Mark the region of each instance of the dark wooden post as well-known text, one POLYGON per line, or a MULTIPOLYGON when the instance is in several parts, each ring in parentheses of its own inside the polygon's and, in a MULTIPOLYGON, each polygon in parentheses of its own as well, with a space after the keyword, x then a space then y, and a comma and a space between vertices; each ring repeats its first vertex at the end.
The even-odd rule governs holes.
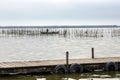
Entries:
POLYGON ((92 59, 94 59, 94 48, 92 48, 92 59))
POLYGON ((67 74, 69 71, 69 52, 67 50, 66 55, 66 62, 67 74))

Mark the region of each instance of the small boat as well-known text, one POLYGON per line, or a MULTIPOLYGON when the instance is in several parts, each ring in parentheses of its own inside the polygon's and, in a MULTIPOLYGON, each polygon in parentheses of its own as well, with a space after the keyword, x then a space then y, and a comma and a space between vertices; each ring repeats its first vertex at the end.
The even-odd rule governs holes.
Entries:
POLYGON ((49 31, 49 29, 45 29, 47 30, 45 32, 41 32, 41 34, 59 34, 59 31, 49 31))
POLYGON ((41 34, 59 34, 59 31, 54 31, 52 32, 41 32, 41 34))

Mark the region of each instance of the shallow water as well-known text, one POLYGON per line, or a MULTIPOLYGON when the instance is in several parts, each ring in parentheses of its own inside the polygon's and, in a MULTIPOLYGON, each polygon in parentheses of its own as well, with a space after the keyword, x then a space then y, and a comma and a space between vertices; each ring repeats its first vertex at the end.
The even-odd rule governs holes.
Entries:
POLYGON ((24 61, 43 60, 49 60, 60 59, 64 59, 65 57, 65 52, 68 51, 69 51, 71 60, 72 59, 85 58, 91 58, 91 48, 94 48, 95 50, 95 56, 96 58, 103 57, 119 57, 120 55, 120 29, 118 28, 62 28, 48 29, 51 31, 60 31, 60 34, 52 35, 47 35, 37 34, 40 33, 35 30, 42 31, 46 31, 46 28, 42 28, 38 29, 29 29, 32 31, 31 34, 28 34, 24 32, 25 33, 20 35, 16 34, 3 34, 2 32, 2 28, 0 31, 0 53, 1 59, 0 57, 0 62, 17 61, 24 61), (65 33, 64 35, 65 31, 67 31, 66 34, 65 33))
POLYGON ((10 76, 4 76, 0 77, 0 80, 120 80, 120 72, 112 72, 106 73, 108 72, 104 73, 102 72, 98 72, 96 73, 95 71, 94 73, 90 73, 76 74, 62 75, 30 75, 22 76, 24 75, 10 76))

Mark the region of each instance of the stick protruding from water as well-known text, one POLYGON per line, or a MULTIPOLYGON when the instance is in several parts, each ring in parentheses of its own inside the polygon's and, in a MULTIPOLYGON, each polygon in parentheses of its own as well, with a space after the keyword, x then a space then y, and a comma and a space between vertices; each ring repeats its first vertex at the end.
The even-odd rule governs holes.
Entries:
POLYGON ((94 48, 92 48, 92 59, 94 59, 94 48))
POLYGON ((67 74, 69 71, 69 52, 67 50, 66 55, 66 62, 67 74))

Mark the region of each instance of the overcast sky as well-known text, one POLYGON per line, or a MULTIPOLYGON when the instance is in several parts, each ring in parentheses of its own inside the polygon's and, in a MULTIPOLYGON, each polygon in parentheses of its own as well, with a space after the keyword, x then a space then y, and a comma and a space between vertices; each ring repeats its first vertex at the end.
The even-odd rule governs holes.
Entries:
POLYGON ((102 24, 111 25, 109 24, 116 25, 120 25, 120 0, 0 0, 0 25, 104 25, 102 24))

